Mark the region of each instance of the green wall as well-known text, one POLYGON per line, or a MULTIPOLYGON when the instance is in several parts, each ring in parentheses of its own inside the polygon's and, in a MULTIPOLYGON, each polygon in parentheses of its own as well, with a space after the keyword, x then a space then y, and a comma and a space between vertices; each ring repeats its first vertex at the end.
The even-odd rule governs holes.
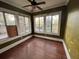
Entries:
POLYGON ((65 34, 65 41, 67 45, 71 58, 72 59, 79 59, 79 0, 71 0, 68 6, 68 11, 67 24, 65 34))

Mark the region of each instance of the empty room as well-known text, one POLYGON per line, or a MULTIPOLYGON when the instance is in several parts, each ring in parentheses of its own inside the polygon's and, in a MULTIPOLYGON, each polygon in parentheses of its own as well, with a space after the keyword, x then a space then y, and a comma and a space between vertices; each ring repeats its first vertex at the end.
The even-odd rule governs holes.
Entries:
POLYGON ((79 59, 79 0, 0 0, 0 59, 79 59))

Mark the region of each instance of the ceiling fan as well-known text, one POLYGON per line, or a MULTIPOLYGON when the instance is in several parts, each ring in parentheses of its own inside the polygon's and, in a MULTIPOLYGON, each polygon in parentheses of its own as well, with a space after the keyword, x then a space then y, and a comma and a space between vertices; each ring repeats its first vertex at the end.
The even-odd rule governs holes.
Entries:
POLYGON ((38 10, 44 10, 42 8, 37 5, 45 4, 45 2, 44 1, 40 2, 37 3, 35 0, 28 0, 31 4, 32 5, 27 5, 23 6, 24 8, 27 7, 32 6, 32 11, 36 8, 40 9, 38 10))

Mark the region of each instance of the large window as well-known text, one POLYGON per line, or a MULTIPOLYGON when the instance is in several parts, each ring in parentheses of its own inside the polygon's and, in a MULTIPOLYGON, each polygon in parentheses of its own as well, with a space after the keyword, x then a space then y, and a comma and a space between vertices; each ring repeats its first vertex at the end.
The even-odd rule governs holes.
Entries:
POLYGON ((0 39, 8 37, 6 29, 5 23, 4 19, 3 14, 4 13, 0 12, 0 39))
POLYGON ((16 19, 14 14, 5 13, 5 17, 7 26, 7 32, 9 37, 14 37, 18 35, 18 34, 17 31, 18 33, 16 23, 16 19))
POLYGON ((35 31, 38 32, 44 32, 44 17, 36 17, 35 20, 35 31))
MULTIPOLYGON (((29 16, 23 15, 25 16, 20 16, 16 14, 8 13, 4 12, 0 12, 0 38, 1 41, 5 41, 3 40, 1 40, 1 39, 5 38, 9 38, 17 36, 23 36, 27 35, 31 33, 31 21, 29 16)), ((24 14, 19 14, 22 15, 24 14)))
POLYGON ((20 33, 18 34, 27 34, 31 32, 31 26, 29 17, 27 17, 19 16, 19 27, 20 33))
POLYGON ((35 20, 34 24, 35 22, 35 32, 38 33, 50 34, 59 35, 60 33, 60 15, 61 17, 60 13, 55 13, 57 14, 50 14, 43 17, 42 15, 42 17, 38 16, 36 16, 34 22, 35 20))

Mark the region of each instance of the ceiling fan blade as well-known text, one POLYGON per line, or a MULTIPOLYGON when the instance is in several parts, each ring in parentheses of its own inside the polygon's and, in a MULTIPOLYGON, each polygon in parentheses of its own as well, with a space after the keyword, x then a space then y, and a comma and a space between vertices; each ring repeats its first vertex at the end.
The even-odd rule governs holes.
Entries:
POLYGON ((32 1, 35 2, 35 0, 32 1))
POLYGON ((38 9, 43 10, 41 7, 37 6, 36 6, 38 9))
POLYGON ((45 2, 40 2, 35 5, 45 4, 45 2))
POLYGON ((27 0, 30 2, 35 2, 35 0, 27 0))
POLYGON ((33 5, 26 5, 22 7, 28 7, 33 5))
POLYGON ((33 1, 29 0, 27 1, 31 2, 33 1))

